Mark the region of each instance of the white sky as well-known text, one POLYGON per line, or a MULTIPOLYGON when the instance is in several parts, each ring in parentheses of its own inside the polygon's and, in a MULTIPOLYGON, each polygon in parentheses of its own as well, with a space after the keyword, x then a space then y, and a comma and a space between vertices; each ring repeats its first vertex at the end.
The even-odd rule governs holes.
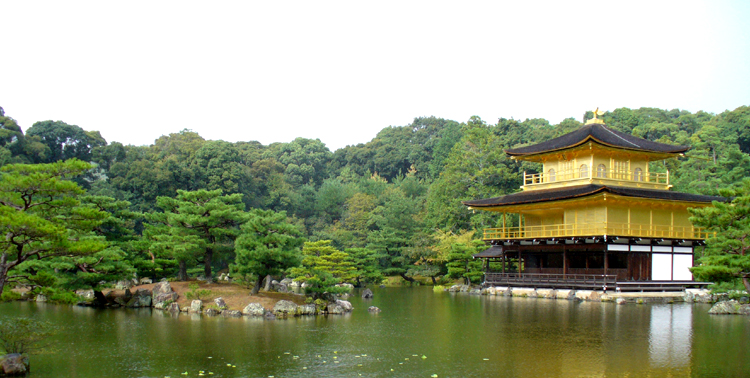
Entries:
POLYGON ((189 128, 207 139, 233 141, 288 142, 297 137, 320 138, 331 150, 371 140, 383 127, 408 125, 415 117, 432 115, 463 122, 474 114, 493 124, 500 118, 544 118, 555 124, 570 116, 580 120, 585 110, 650 107, 719 113, 750 103, 750 1, 573 1, 424 1, 204 1, 0 1, 0 106, 26 130, 36 121, 59 120, 90 130, 99 130, 106 140, 137 145, 149 145, 160 136, 189 128))

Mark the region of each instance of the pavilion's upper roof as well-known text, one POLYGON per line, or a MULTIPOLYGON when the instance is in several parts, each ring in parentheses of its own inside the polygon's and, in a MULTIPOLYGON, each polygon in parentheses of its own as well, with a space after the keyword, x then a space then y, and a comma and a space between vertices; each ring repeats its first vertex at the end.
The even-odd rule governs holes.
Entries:
POLYGON ((607 146, 631 150, 659 153, 682 153, 688 150, 689 146, 672 145, 650 141, 611 129, 600 123, 594 123, 585 125, 577 130, 556 138, 540 143, 523 147, 504 150, 509 156, 519 156, 519 157, 544 153, 561 150, 578 146, 590 141, 594 141, 607 146))
POLYGON ((659 190, 644 189, 591 184, 579 186, 524 191, 494 198, 462 201, 464 205, 476 208, 484 208, 499 207, 556 201, 584 197, 606 192, 627 197, 632 197, 667 200, 671 201, 698 202, 710 203, 714 201, 728 201, 725 197, 710 196, 659 190))

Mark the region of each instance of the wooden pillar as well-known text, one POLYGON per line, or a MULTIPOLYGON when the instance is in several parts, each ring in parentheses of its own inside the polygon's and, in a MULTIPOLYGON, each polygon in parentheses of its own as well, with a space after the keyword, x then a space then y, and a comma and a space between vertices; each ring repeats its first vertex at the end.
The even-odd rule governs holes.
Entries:
POLYGON ((566 250, 564 243, 563 246, 563 278, 565 279, 566 277, 568 264, 566 250))
POLYGON ((607 275, 608 271, 608 256, 606 246, 605 244, 604 255, 604 275, 607 275))
POLYGON ((506 257, 505 253, 503 253, 502 258, 502 273, 506 273, 506 257))
POLYGON ((517 265, 519 277, 520 276, 522 275, 521 264, 521 251, 519 247, 518 256, 518 265, 517 265))

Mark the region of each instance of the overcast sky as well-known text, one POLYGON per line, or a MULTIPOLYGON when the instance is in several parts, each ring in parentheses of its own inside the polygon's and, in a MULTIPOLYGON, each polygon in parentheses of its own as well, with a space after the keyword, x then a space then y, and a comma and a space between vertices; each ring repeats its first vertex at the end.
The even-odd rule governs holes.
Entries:
POLYGON ((571 116, 580 120, 585 110, 650 107, 717 113, 750 104, 750 1, 575 1, 376 1, 126 1, 0 1, 0 106, 26 130, 36 121, 59 120, 90 130, 99 130, 107 141, 138 145, 152 144, 158 137, 188 128, 209 139, 232 141, 288 142, 297 137, 318 138, 332 150, 371 140, 383 127, 408 125, 415 117, 432 115, 463 122, 474 114, 493 124, 500 118, 545 118, 553 124, 571 116))

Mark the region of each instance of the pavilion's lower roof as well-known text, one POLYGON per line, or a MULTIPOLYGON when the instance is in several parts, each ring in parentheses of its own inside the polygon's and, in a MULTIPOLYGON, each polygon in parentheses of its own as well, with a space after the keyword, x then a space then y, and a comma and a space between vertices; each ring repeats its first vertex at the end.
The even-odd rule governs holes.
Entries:
POLYGON ((710 203, 714 201, 726 202, 727 198, 723 197, 700 195, 662 190, 643 189, 590 184, 580 186, 524 191, 494 198, 462 201, 464 205, 475 208, 490 207, 497 207, 547 202, 586 197, 602 193, 609 193, 627 197, 655 199, 673 201, 710 203))

